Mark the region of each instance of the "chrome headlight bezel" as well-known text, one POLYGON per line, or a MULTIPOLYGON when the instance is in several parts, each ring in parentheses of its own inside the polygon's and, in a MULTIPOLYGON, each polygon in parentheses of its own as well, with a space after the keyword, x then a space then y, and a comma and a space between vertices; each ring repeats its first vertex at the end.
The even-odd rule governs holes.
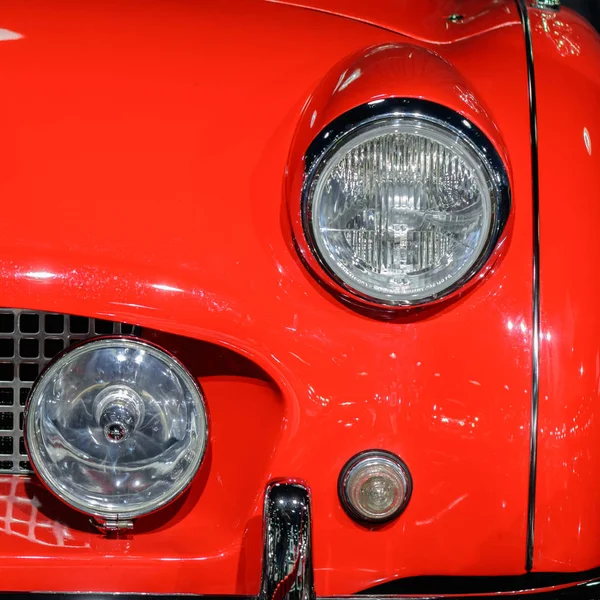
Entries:
POLYGON ((332 122, 319 133, 309 146, 304 156, 304 174, 299 203, 292 207, 292 224, 295 244, 302 258, 317 279, 331 291, 348 302, 370 308, 393 310, 422 307, 444 301, 462 292, 475 280, 475 275, 487 272, 509 217, 511 205, 510 184, 506 165, 495 146, 476 125, 458 113, 442 105, 427 100, 400 98, 388 98, 359 106, 343 114, 332 122), (495 201, 491 208, 491 220, 486 241, 481 252, 468 270, 444 290, 415 300, 390 300, 371 296, 357 289, 335 272, 320 252, 314 231, 312 190, 327 165, 346 142, 374 124, 408 119, 417 122, 434 124, 459 137, 478 157, 492 182, 495 201), (294 210, 298 210, 299 218, 294 219, 294 210))
POLYGON ((24 410, 23 425, 23 433, 26 449, 34 472, 39 479, 52 494, 71 508, 92 518, 95 523, 99 524, 116 519, 129 522, 140 517, 152 514, 173 503, 187 491, 204 461, 208 444, 209 420, 204 393, 199 383, 175 355, 158 345, 138 337, 118 335, 108 335, 85 339, 65 349, 50 361, 33 385, 24 410), (184 379, 200 400, 198 407, 203 426, 202 436, 198 438, 199 451, 193 466, 185 480, 173 486, 174 491, 160 501, 154 503, 150 509, 130 510, 99 510, 91 507, 82 502, 65 497, 60 487, 53 480, 46 465, 41 461, 39 453, 33 446, 30 439, 30 435, 38 403, 36 393, 43 388, 47 381, 61 366, 65 358, 91 346, 99 347, 122 342, 126 346, 133 346, 163 355, 170 365, 184 379))

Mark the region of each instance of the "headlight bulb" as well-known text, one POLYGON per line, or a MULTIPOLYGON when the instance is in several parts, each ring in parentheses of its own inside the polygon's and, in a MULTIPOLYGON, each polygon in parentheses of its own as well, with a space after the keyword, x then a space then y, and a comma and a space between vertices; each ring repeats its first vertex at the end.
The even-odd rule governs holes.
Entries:
POLYGON ((143 418, 144 410, 144 403, 138 394, 128 386, 121 384, 109 386, 101 391, 94 401, 95 408, 94 410, 96 421, 103 431, 106 439, 112 443, 120 443, 127 439, 135 428, 139 426, 143 418))

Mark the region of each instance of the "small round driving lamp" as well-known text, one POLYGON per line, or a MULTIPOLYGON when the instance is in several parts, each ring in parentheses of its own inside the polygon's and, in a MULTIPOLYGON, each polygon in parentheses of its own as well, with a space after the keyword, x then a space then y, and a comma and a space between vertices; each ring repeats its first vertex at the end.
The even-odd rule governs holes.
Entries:
POLYGON ((388 522, 399 516, 409 501, 412 490, 411 478, 407 467, 400 458, 389 452, 381 450, 370 450, 358 454, 348 461, 340 474, 338 490, 341 502, 347 513, 356 521, 374 524, 380 524, 388 522))
POLYGON ((91 340, 75 346, 55 359, 43 373, 30 394, 25 414, 25 437, 29 457, 38 476, 53 493, 70 506, 93 517, 97 523, 126 522, 159 509, 173 500, 187 488, 201 464, 207 443, 207 417, 203 394, 196 381, 179 361, 157 346, 135 338, 111 337, 91 340))

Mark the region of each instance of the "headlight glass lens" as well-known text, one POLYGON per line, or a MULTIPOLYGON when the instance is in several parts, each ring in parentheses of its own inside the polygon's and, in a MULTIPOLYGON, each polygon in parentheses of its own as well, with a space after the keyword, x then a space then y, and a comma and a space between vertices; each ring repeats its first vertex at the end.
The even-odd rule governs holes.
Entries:
POLYGON ((409 501, 412 489, 412 482, 408 469, 401 459, 392 453, 381 450, 367 450, 353 457, 344 467, 340 475, 338 486, 341 502, 348 514, 356 520, 382 523, 398 517, 409 501))
POLYGON ((500 200, 496 180, 485 155, 461 133, 444 123, 422 116, 388 117, 360 126, 344 136, 321 157, 308 182, 305 194, 305 216, 312 240, 313 251, 327 270, 347 288, 363 297, 386 305, 421 304, 443 296, 474 274, 490 249, 496 207, 500 200))
POLYGON ((406 493, 407 483, 403 472, 393 461, 374 458, 354 468, 348 477, 347 485, 349 500, 356 511, 366 519, 384 520, 397 513, 403 505, 406 493))
POLYGON ((129 518, 146 514, 166 504, 186 488, 199 467, 205 450, 207 435, 207 419, 201 390, 188 372, 173 358, 155 346, 138 340, 122 338, 106 338, 85 343, 71 350, 49 366, 33 389, 27 408, 26 435, 28 450, 36 471, 52 491, 71 506, 95 516, 129 518))

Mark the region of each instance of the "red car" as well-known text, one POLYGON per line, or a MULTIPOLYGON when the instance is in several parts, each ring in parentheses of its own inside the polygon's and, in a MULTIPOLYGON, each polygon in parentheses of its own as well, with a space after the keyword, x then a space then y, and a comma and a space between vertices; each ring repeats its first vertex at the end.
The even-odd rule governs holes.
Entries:
POLYGON ((88 0, 84 2, 5 0, 0 6, 1 149, 0 332, 0 589, 31 600, 45 593, 134 593, 302 600, 350 595, 481 595, 543 592, 546 597, 596 598, 600 560, 600 311, 598 302, 600 130, 600 38, 588 22, 555 0, 227 0, 88 0))

